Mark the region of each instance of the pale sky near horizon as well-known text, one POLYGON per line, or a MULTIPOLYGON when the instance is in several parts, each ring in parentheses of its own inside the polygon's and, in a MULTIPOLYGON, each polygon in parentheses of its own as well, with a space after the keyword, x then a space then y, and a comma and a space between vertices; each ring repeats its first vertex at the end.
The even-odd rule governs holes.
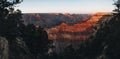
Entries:
POLYGON ((111 4, 113 4, 113 0, 25 0, 15 8, 20 8, 18 9, 22 10, 23 13, 88 13, 103 12, 111 12, 114 8, 115 7, 111 4))

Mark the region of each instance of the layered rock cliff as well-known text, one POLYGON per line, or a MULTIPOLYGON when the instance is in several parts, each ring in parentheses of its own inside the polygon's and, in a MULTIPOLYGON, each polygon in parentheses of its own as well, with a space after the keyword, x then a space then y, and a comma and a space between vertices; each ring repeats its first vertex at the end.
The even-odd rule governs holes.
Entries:
POLYGON ((62 23, 61 25, 51 28, 47 30, 49 37, 49 39, 54 40, 61 39, 76 40, 85 40, 89 38, 93 33, 94 32, 93 27, 100 19, 101 21, 101 18, 105 18, 103 16, 107 14, 111 14, 109 13, 103 12, 99 12, 97 13, 92 15, 92 17, 86 21, 76 24, 72 25, 70 25, 66 23, 62 23))
POLYGON ((93 28, 96 24, 97 23, 100 21, 108 19, 110 19, 110 16, 106 17, 104 17, 108 15, 112 13, 100 12, 99 12, 93 15, 92 16, 90 19, 84 22, 77 24, 71 25, 65 24, 67 23, 62 23, 62 24, 53 28, 51 28, 47 30, 49 39, 53 40, 55 44, 56 48, 56 51, 59 52, 63 52, 65 48, 69 45, 73 45, 73 46, 76 50, 79 46, 80 45, 84 42, 88 40, 88 39, 95 31, 93 28))

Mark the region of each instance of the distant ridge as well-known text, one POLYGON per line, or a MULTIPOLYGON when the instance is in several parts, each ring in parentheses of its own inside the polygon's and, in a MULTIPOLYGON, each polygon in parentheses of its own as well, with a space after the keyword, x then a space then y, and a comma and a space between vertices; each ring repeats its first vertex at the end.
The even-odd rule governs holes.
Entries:
POLYGON ((45 28, 49 28, 60 25, 62 22, 63 24, 63 22, 71 25, 77 23, 84 21, 84 18, 89 18, 92 16, 89 14, 71 14, 65 13, 67 14, 57 13, 25 13, 27 14, 23 14, 23 20, 25 23, 26 24, 30 24, 39 25, 45 28))

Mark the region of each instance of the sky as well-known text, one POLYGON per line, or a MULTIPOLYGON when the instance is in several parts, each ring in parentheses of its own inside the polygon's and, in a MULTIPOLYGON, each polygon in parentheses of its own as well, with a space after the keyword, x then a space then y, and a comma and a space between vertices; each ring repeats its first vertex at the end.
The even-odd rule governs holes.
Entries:
POLYGON ((111 4, 113 4, 113 0, 24 0, 21 4, 17 5, 17 7, 15 8, 22 10, 23 13, 89 13, 104 12, 111 12, 114 8, 115 7, 111 4))

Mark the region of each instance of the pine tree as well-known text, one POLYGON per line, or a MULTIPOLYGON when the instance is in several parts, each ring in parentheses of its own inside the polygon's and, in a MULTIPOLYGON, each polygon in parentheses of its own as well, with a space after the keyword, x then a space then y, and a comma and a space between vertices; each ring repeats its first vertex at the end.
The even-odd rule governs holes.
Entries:
POLYGON ((22 18, 21 14, 22 15, 20 10, 16 10, 15 12, 14 7, 15 5, 20 3, 23 1, 17 0, 11 0, 13 1, 9 0, 0 0, 0 35, 7 38, 11 38, 17 34, 17 31, 16 31, 18 27, 18 24, 21 18, 22 18))
POLYGON ((32 54, 35 58, 33 59, 41 58, 45 59, 47 55, 48 46, 49 42, 47 33, 44 29, 39 26, 39 27, 34 26, 36 25, 30 24, 29 24, 26 26, 22 23, 21 18, 22 20, 22 15, 20 10, 16 10, 15 12, 14 7, 14 6, 22 2, 22 0, 0 0, 0 36, 2 36, 6 38, 7 38, 7 39, 9 43, 10 55, 10 59, 21 59, 29 57, 28 58, 32 57, 29 55, 32 54), (23 57, 23 55, 25 55, 28 57, 23 57), (30 51, 30 53, 31 54, 27 53, 27 49, 29 53, 30 51), (20 43, 21 43, 19 47, 18 44, 20 43), (16 41, 19 40, 20 40, 20 42, 16 41), (28 49, 26 47, 27 45, 28 49), (22 58, 21 56, 22 54, 22 58))

